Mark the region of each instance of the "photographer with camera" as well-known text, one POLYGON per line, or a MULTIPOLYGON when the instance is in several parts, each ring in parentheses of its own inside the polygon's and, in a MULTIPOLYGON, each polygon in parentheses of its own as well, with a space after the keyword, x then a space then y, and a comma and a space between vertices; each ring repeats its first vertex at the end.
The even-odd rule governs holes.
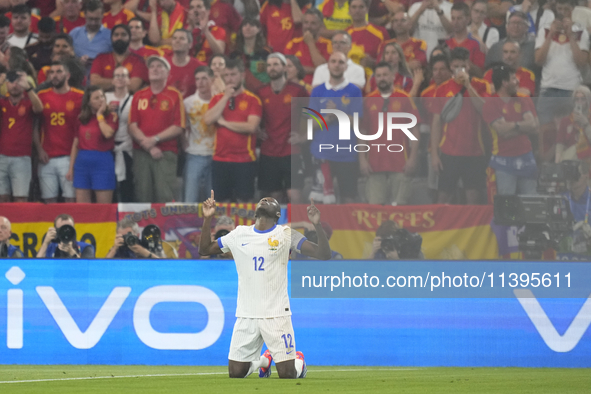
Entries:
POLYGON ((139 228, 136 222, 130 219, 126 218, 117 223, 117 233, 114 244, 105 257, 106 258, 119 258, 124 259, 147 258, 161 258, 158 254, 152 252, 143 246, 139 237, 139 228))
POLYGON ((11 235, 11 223, 6 217, 0 216, 0 258, 23 258, 24 256, 21 250, 17 247, 9 243, 11 235))
POLYGON ((421 250, 422 242, 422 237, 418 234, 412 233, 405 229, 400 228, 396 222, 389 220, 381 224, 376 231, 376 236, 373 242, 373 247, 371 259, 378 260, 390 260, 413 259, 425 259, 421 250))
POLYGON ((37 258, 82 258, 84 259, 95 258, 95 250, 93 246, 84 242, 76 241, 76 233, 72 216, 65 214, 59 214, 54 221, 54 226, 49 228, 46 234, 41 247, 37 253, 37 258))

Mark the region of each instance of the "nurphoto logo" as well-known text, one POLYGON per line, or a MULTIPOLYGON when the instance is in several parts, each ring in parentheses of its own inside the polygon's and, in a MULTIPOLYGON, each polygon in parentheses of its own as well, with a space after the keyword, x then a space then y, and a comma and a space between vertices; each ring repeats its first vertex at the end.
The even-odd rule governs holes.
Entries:
MULTIPOLYGON (((348 114, 340 110, 334 109, 321 109, 320 112, 308 107, 302 107, 302 113, 310 117, 307 121, 307 139, 312 141, 313 137, 314 120, 319 127, 320 132, 329 132, 327 123, 322 114, 332 114, 336 116, 338 123, 338 141, 351 142, 351 129, 352 129, 357 140, 366 141, 375 141, 381 138, 384 132, 384 112, 378 112, 378 129, 374 134, 362 133, 359 129, 359 112, 353 112, 353 128, 351 128, 351 122, 348 114)), ((410 140, 417 141, 417 139, 410 130, 417 125, 417 120, 416 116, 410 113, 402 112, 385 112, 386 124, 385 130, 387 141, 392 141, 392 137, 394 132, 402 131, 410 140), (395 123, 405 119, 411 120, 407 123, 395 123)), ((364 152, 386 150, 393 153, 403 152, 403 145, 378 143, 358 144, 319 144, 319 151, 333 151, 364 152)))

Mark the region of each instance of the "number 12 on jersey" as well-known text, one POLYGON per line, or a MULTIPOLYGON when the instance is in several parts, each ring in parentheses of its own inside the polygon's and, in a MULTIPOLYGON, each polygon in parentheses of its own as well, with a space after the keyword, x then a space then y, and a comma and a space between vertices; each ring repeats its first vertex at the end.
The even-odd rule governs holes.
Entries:
POLYGON ((264 263, 264 257, 253 257, 254 265, 254 270, 257 271, 264 271, 263 265, 264 263), (259 264, 257 266, 257 259, 259 264))

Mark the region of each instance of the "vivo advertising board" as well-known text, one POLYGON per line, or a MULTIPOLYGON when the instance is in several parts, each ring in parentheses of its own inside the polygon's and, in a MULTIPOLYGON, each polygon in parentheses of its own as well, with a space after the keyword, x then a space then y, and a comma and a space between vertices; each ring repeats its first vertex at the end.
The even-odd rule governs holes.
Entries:
MULTIPOLYGON (((225 365, 235 316, 237 277, 233 261, 212 259, 196 261, 186 260, 156 261, 124 260, 4 260, 0 264, 0 364, 137 364, 160 365, 225 365)), ((293 320, 298 350, 303 350, 310 365, 480 366, 569 367, 591 367, 591 300, 578 298, 382 298, 378 299, 326 298, 306 298, 292 299, 293 320)))

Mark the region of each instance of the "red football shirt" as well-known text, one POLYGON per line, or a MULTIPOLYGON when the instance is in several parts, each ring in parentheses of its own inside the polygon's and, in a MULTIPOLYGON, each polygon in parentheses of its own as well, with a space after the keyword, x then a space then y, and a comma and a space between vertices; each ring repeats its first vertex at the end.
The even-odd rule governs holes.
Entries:
POLYGON ((242 22, 242 18, 233 5, 221 0, 216 1, 212 2, 210 12, 210 19, 214 21, 216 25, 224 29, 226 33, 226 48, 230 48, 232 33, 237 33, 242 22))
POLYGON ((140 48, 141 49, 135 50, 129 47, 129 51, 142 57, 144 60, 151 56, 163 56, 163 51, 162 51, 158 48, 157 48, 150 46, 145 45, 140 48))
POLYGON ((184 98, 194 94, 196 91, 196 87, 194 73, 196 68, 205 64, 195 58, 191 57, 189 62, 184 67, 179 67, 174 64, 171 55, 166 57, 171 66, 171 71, 170 71, 167 83, 170 86, 172 86, 181 92, 184 98))
MULTIPOLYGON (((453 121, 442 125, 443 130, 440 145, 441 152, 453 156, 482 156, 484 152, 481 133, 481 116, 474 107, 469 97, 467 90, 464 94, 463 104, 459 114, 453 121)), ((446 102, 462 90, 463 86, 457 83, 453 78, 437 87, 435 97, 440 98, 433 101, 433 113, 440 114, 446 102)), ((481 97, 488 97, 490 94, 490 86, 486 81, 472 77, 472 85, 481 97)))
POLYGON ((18 104, 13 105, 8 96, 0 99, 0 106, 2 113, 0 124, 0 155, 3 155, 15 157, 20 156, 31 156, 32 150, 32 146, 33 124, 34 118, 32 110, 32 103, 26 95, 18 104))
MULTIPOLYGON (((528 89, 532 93, 530 94, 534 96, 536 87, 535 84, 535 74, 527 68, 519 67, 516 71, 516 77, 519 81, 519 87, 528 89)), ((484 75, 483 79, 490 83, 492 87, 492 69, 489 69, 484 75)))
POLYGON ((403 50, 406 61, 409 62, 415 60, 420 62, 423 67, 427 66, 427 54, 426 56, 427 45, 425 41, 410 36, 410 39, 403 43, 398 42, 395 38, 388 40, 384 41, 380 47, 378 57, 378 61, 381 61, 383 55, 384 47, 388 44, 393 42, 399 44, 403 50))
POLYGON ((90 74, 96 74, 104 78, 113 78, 114 70, 119 66, 124 66, 128 70, 130 78, 138 77, 139 78, 146 82, 148 81, 148 71, 143 58, 135 53, 130 53, 121 64, 117 64, 113 53, 104 53, 98 55, 92 64, 90 74))
POLYGON ((462 47, 466 49, 470 52, 470 61, 475 65, 483 69, 485 62, 485 54, 481 51, 479 42, 470 36, 459 44, 453 36, 445 41, 448 47, 452 50, 457 47, 462 47))
MULTIPOLYGON (((281 2, 280 8, 267 2, 261 7, 260 14, 260 21, 262 25, 266 30, 267 44, 275 50, 280 51, 294 38, 302 36, 302 24, 294 24, 292 16, 291 3, 281 2)), ((310 7, 309 3, 301 9, 304 14, 310 7)))
MULTIPOLYGON (((293 39, 287 44, 283 53, 286 55, 295 55, 304 67, 315 67, 312 60, 309 50, 308 45, 303 41, 303 37, 299 37, 293 39)), ((316 43, 316 46, 324 58, 328 60, 329 57, 332 52, 332 46, 331 41, 323 37, 319 37, 316 43)), ((303 80, 308 84, 312 84, 313 74, 306 74, 303 80)))
MULTIPOLYGON (((387 108, 384 108, 385 100, 379 91, 377 90, 369 94, 364 101, 364 113, 363 120, 368 134, 375 134, 379 128, 379 117, 378 113, 382 112, 383 130, 381 135, 377 140, 371 141, 361 141, 358 143, 377 144, 384 144, 379 151, 369 151, 369 162, 373 172, 403 172, 406 161, 408 157, 407 153, 410 146, 410 140, 402 130, 396 130, 392 131, 392 139, 388 140, 388 134, 386 129, 387 121, 386 112, 403 112, 410 113, 417 117, 417 126, 420 121, 419 113, 412 98, 404 91, 399 89, 395 89, 388 99, 387 108), (385 147, 392 144, 398 144, 404 147, 403 152, 389 152, 385 147)), ((393 123, 409 123, 409 118, 402 118, 398 120, 394 118, 393 123)))
MULTIPOLYGON (((256 148, 256 136, 253 134, 237 133, 225 127, 220 126, 216 123, 216 128, 214 152, 213 160, 225 162, 251 162, 256 161, 255 146, 256 148)), ((222 115, 226 121, 235 122, 246 122, 251 114, 262 118, 262 104, 260 98, 248 91, 244 90, 241 94, 234 98, 235 107, 233 111, 229 109, 230 99, 224 109, 222 115)), ((222 92, 212 98, 209 104, 209 108, 213 108, 218 101, 223 97, 222 92)))
MULTIPOLYGON (((29 29, 29 31, 35 33, 39 33, 38 26, 38 22, 39 22, 41 18, 37 15, 35 14, 31 14, 31 23, 29 29)), ((7 18, 11 20, 12 14, 12 12, 8 12, 4 14, 7 18)), ((9 34, 14 32, 14 30, 12 24, 10 24, 9 30, 9 34)))
POLYGON ((50 66, 43 66, 39 71, 37 77, 37 83, 40 84, 41 84, 46 81, 48 70, 49 72, 50 66))
POLYGON ((535 107, 530 97, 512 97, 506 103, 496 94, 489 98, 483 108, 482 115, 485 121, 489 126, 492 138, 492 154, 500 156, 509 157, 520 156, 533 150, 528 136, 524 134, 509 138, 501 138, 493 126, 494 122, 502 118, 508 122, 519 122, 524 120, 524 114, 530 112, 535 116, 535 107))
POLYGON ((85 25, 85 18, 83 13, 81 12, 79 16, 75 21, 71 21, 64 17, 60 16, 54 17, 56 24, 56 31, 59 33, 70 33, 74 28, 85 25))
POLYGON ((104 27, 112 30, 114 26, 121 24, 127 25, 130 20, 135 17, 135 14, 131 11, 127 9, 123 8, 119 13, 113 15, 111 11, 104 13, 102 22, 104 27))
MULTIPOLYGON (((208 40, 206 39, 204 35, 202 36, 200 28, 196 28, 192 31, 193 39, 193 47, 191 55, 197 58, 197 59, 205 64, 208 63, 212 56, 213 56, 213 52, 210 45, 208 40), (203 41, 198 52, 194 53, 197 49, 196 47, 200 41, 203 41)), ((226 42, 226 32, 223 28, 214 25, 209 27, 209 29, 214 38, 217 40, 226 42)))
POLYGON ((50 158, 62 156, 70 155, 72 146, 73 140, 77 132, 78 118, 81 108, 82 99, 84 92, 75 88, 71 88, 66 94, 58 94, 52 88, 41 90, 38 94, 44 106, 42 122, 43 136, 43 148, 50 158))
POLYGON ((261 154, 266 156, 283 157, 300 152, 299 145, 291 145, 288 141, 292 130, 291 119, 291 102, 293 97, 309 97, 307 91, 299 84, 288 82, 277 95, 268 83, 255 92, 261 98, 263 109, 263 114, 261 126, 269 137, 261 143, 261 154))
MULTIPOLYGON (((97 120, 96 116, 93 115, 87 124, 83 124, 79 122, 78 132, 77 136, 79 140, 78 148, 82 150, 105 151, 112 151, 115 145, 114 140, 114 136, 108 139, 104 137, 99 127, 99 123, 97 120)), ((119 123, 116 113, 112 113, 104 117, 107 124, 112 127, 114 131, 117 131, 119 123)))
POLYGON ((351 36, 352 44, 352 48, 350 54, 351 60, 359 64, 361 59, 366 55, 368 55, 375 59, 378 59, 378 52, 380 47, 384 41, 389 39, 389 35, 385 28, 368 23, 370 24, 359 28, 349 27, 346 32, 351 36))
MULTIPOLYGON (((128 124, 136 123, 145 136, 150 137, 156 135, 171 126, 175 125, 185 130, 186 124, 185 109, 181 93, 175 88, 168 86, 160 93, 154 94, 149 86, 140 90, 133 95, 133 100, 131 104, 128 124)), ((177 139, 172 139, 167 141, 162 142, 157 145, 162 151, 169 151, 177 153, 177 139)), ((141 149, 141 148, 134 140, 134 149, 141 149)))

